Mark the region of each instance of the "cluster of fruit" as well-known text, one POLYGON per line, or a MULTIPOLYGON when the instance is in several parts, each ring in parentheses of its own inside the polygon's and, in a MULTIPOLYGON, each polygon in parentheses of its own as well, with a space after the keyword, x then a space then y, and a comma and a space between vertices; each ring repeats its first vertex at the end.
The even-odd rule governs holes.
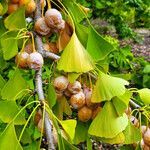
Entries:
POLYGON ((34 28, 37 33, 43 36, 48 35, 54 32, 64 29, 65 25, 65 21, 62 18, 62 16, 60 12, 56 9, 52 8, 53 9, 49 9, 45 12, 45 16, 43 17, 38 18, 36 22, 35 23, 34 28))
POLYGON ((18 67, 23 69, 27 69, 28 67, 35 70, 39 70, 43 65, 43 62, 44 64, 43 58, 41 54, 37 52, 28 53, 24 51, 23 52, 19 52, 17 55, 15 60, 17 65, 18 65, 18 67))
POLYGON ((91 119, 94 119, 98 113, 101 109, 100 104, 96 104, 91 102, 92 90, 91 88, 84 86, 82 87, 81 83, 78 81, 73 82, 75 83, 69 83, 68 79, 67 78, 63 76, 58 76, 60 77, 55 78, 53 82, 57 96, 58 101, 60 99, 61 101, 61 97, 64 95, 68 99, 70 104, 72 108, 77 110, 78 112, 78 119, 83 122, 86 122, 91 119))
POLYGON ((150 150, 150 128, 145 126, 141 126, 142 138, 141 142, 141 146, 143 150, 150 150))
POLYGON ((24 6, 25 6, 25 11, 27 15, 28 15, 32 14, 35 10, 36 8, 36 4, 34 0, 10 0, 10 3, 8 5, 8 9, 7 13, 10 14, 17 10, 19 7, 24 6))

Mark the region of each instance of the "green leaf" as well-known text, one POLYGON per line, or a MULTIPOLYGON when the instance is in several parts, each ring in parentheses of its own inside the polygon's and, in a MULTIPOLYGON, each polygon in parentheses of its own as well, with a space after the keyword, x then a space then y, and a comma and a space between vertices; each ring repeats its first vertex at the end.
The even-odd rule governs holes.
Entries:
POLYGON ((125 110, 128 106, 131 95, 132 95, 130 91, 126 91, 125 94, 121 95, 122 96, 114 97, 112 100, 112 101, 118 114, 118 115, 122 115, 125 111, 125 110))
POLYGON ((70 83, 74 83, 75 81, 81 74, 77 73, 68 73, 68 79, 70 83))
POLYGON ((93 146, 93 144, 90 138, 87 136, 87 150, 92 150, 93 146))
MULTIPOLYGON (((0 119, 5 123, 10 123, 18 113, 20 109, 17 107, 19 106, 17 106, 15 101, 0 101, 0 119)), ((16 125, 20 125, 25 124, 26 121, 24 116, 23 113, 20 113, 16 118, 14 121, 15 126, 16 125)))
POLYGON ((88 134, 88 129, 89 125, 86 123, 85 123, 78 121, 76 127, 75 131, 74 144, 76 144, 76 145, 82 142, 85 142, 87 138, 88 134))
POLYGON ((12 78, 10 79, 9 80, 5 85, 1 91, 2 100, 3 99, 12 100, 16 100, 16 99, 20 97, 18 96, 22 96, 23 92, 20 94, 19 93, 24 90, 27 89, 27 85, 26 82, 23 77, 22 77, 20 72, 19 69, 16 69, 14 74, 12 78))
POLYGON ((108 75, 101 72, 100 71, 98 78, 98 79, 94 88, 91 101, 96 103, 98 102, 110 100, 114 97, 116 96, 120 96, 124 94, 126 90, 124 86, 129 84, 126 80, 108 75))
POLYGON ((1 0, 0 3, 1 1, 0 5, 1 4, 0 16, 2 16, 7 12, 8 8, 8 2, 5 0, 1 0))
POLYGON ((91 27, 89 32, 87 46, 87 50, 94 60, 97 61, 104 59, 110 52, 114 50, 114 47, 108 42, 100 35, 92 28, 94 27, 91 27))
POLYGON ((0 35, 4 34, 6 32, 6 28, 5 28, 4 24, 3 20, 4 21, 1 17, 0 19, 0 35))
POLYGON ((66 132, 69 136, 72 141, 74 139, 76 124, 77 124, 76 120, 70 119, 68 120, 59 121, 61 125, 66 132))
POLYGON ((26 28, 25 13, 25 8, 24 7, 20 7, 19 9, 11 14, 5 19, 4 24, 5 22, 5 27, 10 30, 19 29, 26 28))
POLYGON ((124 131, 123 132, 125 136, 125 140, 124 144, 131 144, 139 142, 141 139, 141 133, 139 128, 137 128, 133 125, 132 125, 130 121, 129 121, 128 125, 124 131))
POLYGON ((52 84, 49 82, 48 89, 48 98, 47 96, 48 103, 51 108, 56 104, 56 100, 57 98, 55 90, 52 84))
POLYGON ((17 138, 15 131, 14 124, 12 123, 8 125, 4 131, 0 136, 0 148, 3 150, 23 150, 17 138))
POLYGON ((94 64, 90 56, 87 52, 83 46, 80 42, 76 34, 74 32, 71 38, 71 39, 66 47, 63 52, 59 61, 58 62, 57 66, 58 70, 62 70, 66 72, 71 72, 82 73, 87 72, 94 69, 94 64))
POLYGON ((145 104, 150 104, 150 89, 146 88, 143 88, 143 89, 136 91, 138 92, 141 99, 145 104))
POLYGON ((6 82, 0 74, 0 93, 1 91, 1 90, 4 86, 6 82))
POLYGON ((114 144, 120 144, 124 143, 125 139, 125 137, 123 133, 122 132, 120 133, 115 137, 113 138, 100 138, 100 142, 101 141, 105 143, 114 144))
POLYGON ((112 102, 108 101, 109 102, 106 102, 102 110, 96 117, 91 124, 88 131, 89 134, 92 135, 99 137, 110 138, 114 138, 116 136, 125 129, 128 124, 128 118, 126 114, 121 115, 123 116, 118 116, 114 106, 113 106, 112 102))
POLYGON ((10 59, 16 55, 18 51, 18 48, 17 39, 13 38, 9 38, 2 40, 1 43, 3 54, 5 60, 9 60, 10 59))
POLYGON ((146 65, 144 68, 143 73, 150 73, 150 65, 146 65))

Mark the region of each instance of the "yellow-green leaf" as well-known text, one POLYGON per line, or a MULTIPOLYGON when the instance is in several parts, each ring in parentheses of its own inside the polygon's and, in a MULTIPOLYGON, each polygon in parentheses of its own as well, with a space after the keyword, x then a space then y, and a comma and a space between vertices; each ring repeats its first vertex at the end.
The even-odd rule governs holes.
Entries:
POLYGON ((107 101, 109 102, 106 102, 102 110, 96 117, 91 124, 88 131, 89 134, 94 136, 108 138, 113 138, 123 131, 126 127, 128 124, 128 118, 126 114, 121 115, 123 116, 118 116, 117 112, 116 112, 115 108, 112 103, 113 102, 107 101))
POLYGON ((8 125, 4 131, 0 136, 0 149, 5 150, 23 150, 23 149, 20 144, 17 138, 15 131, 14 124, 12 123, 8 125))
POLYGON ((112 98, 116 96, 120 96, 124 94, 126 90, 125 85, 128 85, 129 84, 126 80, 108 75, 101 72, 100 71, 98 78, 98 79, 94 88, 91 101, 96 103, 99 102, 104 101, 108 101, 112 99, 112 98))
POLYGON ((66 72, 71 72, 82 73, 87 72, 94 69, 94 64, 90 56, 87 52, 83 46, 80 42, 77 36, 74 32, 71 38, 71 39, 66 47, 63 52, 59 61, 58 60, 57 68, 60 70, 62 70, 66 72))
POLYGON ((139 94, 142 101, 146 104, 150 104, 150 89, 146 88, 144 88, 142 89, 137 91, 139 94))

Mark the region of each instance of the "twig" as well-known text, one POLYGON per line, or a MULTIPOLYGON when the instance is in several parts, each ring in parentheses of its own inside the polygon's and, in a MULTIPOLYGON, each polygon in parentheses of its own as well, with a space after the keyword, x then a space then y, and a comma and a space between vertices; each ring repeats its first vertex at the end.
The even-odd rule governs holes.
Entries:
MULTIPOLYGON (((54 142, 54 138, 52 132, 52 126, 51 121, 50 119, 47 111, 45 111, 44 120, 45 129, 47 141, 48 143, 48 150, 55 150, 54 142)), ((35 83, 36 89, 39 99, 39 101, 44 102, 45 99, 43 90, 42 81, 42 67, 40 70, 36 71, 35 83)), ((37 51, 43 55, 45 55, 45 52, 43 52, 42 40, 41 39, 39 36, 36 36, 35 40, 36 44, 37 51)), ((37 7, 35 12, 35 16, 34 20, 36 21, 40 16, 41 18, 41 7, 40 0, 35 1, 37 2, 36 5, 37 7)), ((55 55, 49 55, 49 57, 55 60, 56 59, 55 55)))
POLYGON ((141 108, 141 106, 137 104, 132 100, 130 98, 130 102, 129 100, 131 106, 137 109, 140 108, 141 108))

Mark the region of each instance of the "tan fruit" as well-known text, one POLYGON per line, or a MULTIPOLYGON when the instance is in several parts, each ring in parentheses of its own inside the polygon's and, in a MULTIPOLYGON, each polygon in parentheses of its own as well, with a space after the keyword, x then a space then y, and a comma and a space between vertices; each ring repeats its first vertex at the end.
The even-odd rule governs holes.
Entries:
POLYGON ((143 136, 146 131, 147 129, 147 126, 143 125, 141 127, 141 132, 143 136))
POLYGON ((56 27, 62 23, 62 16, 60 12, 58 10, 54 9, 48 9, 45 14, 45 20, 47 25, 51 28, 58 28, 56 27))
POLYGON ((48 35, 50 32, 50 28, 46 25, 45 20, 45 18, 43 17, 39 18, 35 23, 34 28, 37 33, 41 35, 48 35))
POLYGON ((28 15, 33 13, 34 12, 36 8, 36 4, 34 0, 30 0, 29 4, 28 2, 25 8, 26 15, 27 13, 28 15))
POLYGON ((132 111, 131 107, 128 107, 125 111, 125 113, 128 115, 126 116, 130 116, 132 111))
POLYGON ((72 95, 72 94, 67 88, 64 92, 65 96, 66 96, 70 98, 72 95))
POLYGON ((144 143, 149 146, 150 146, 150 128, 148 128, 144 134, 143 139, 144 139, 144 143))
POLYGON ((53 84, 56 90, 60 91, 64 91, 67 87, 69 82, 67 78, 63 76, 58 76, 60 77, 55 78, 53 84))
POLYGON ((11 3, 17 4, 19 1, 20 0, 11 0, 11 3))
POLYGON ((28 4, 31 0, 19 0, 19 6, 24 6, 28 4))
POLYGON ((86 122, 91 119, 92 115, 92 110, 86 106, 82 107, 78 112, 78 119, 83 122, 86 122))
POLYGON ((98 106, 97 108, 93 109, 92 114, 92 118, 93 120, 102 109, 102 107, 98 106))
POLYGON ((37 126, 40 132, 44 133, 45 131, 44 130, 44 126, 43 119, 40 119, 37 126))
POLYGON ((16 11, 18 8, 19 7, 18 4, 8 4, 8 9, 7 13, 10 14, 16 11))
POLYGON ((65 21, 63 19, 60 24, 58 24, 56 28, 59 30, 63 30, 65 27, 65 21))
POLYGON ((42 117, 42 113, 41 110, 38 110, 35 115, 34 117, 34 121, 35 125, 38 125, 39 122, 42 117))
POLYGON ((84 106, 85 104, 85 96, 83 92, 80 92, 76 94, 71 96, 70 101, 70 103, 74 109, 78 109, 84 106))
POLYGON ((50 48, 48 43, 44 43, 43 46, 44 50, 50 51, 50 48))
POLYGON ((73 82, 75 83, 69 83, 68 88, 68 89, 72 94, 76 94, 81 91, 81 83, 78 81, 73 82))
POLYGON ((50 50, 49 51, 53 53, 58 54, 59 52, 58 48, 57 47, 56 43, 50 42, 49 44, 49 48, 50 50))
POLYGON ((24 69, 28 67, 27 60, 29 56, 29 54, 25 52, 19 52, 16 57, 15 61, 19 68, 20 68, 24 69))
POLYGON ((29 68, 36 70, 38 70, 42 67, 44 62, 43 58, 41 54, 37 52, 32 52, 34 53, 29 54, 29 56, 27 60, 27 65, 28 63, 29 68))
POLYGON ((25 46, 24 51, 28 53, 29 54, 31 54, 33 52, 33 48, 32 43, 30 43, 25 46))

